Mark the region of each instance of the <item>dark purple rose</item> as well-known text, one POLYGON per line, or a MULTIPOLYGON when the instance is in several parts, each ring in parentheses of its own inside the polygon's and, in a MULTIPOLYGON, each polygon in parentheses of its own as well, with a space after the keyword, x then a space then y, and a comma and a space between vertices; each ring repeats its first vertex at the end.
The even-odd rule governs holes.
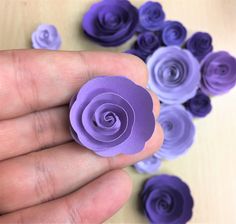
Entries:
POLYGON ((166 160, 174 159, 186 153, 193 143, 195 135, 195 128, 190 113, 186 111, 184 107, 180 105, 174 105, 168 106, 162 104, 160 114, 158 121, 163 129, 164 133, 164 140, 163 144, 160 149, 160 150, 155 153, 156 156, 161 159, 168 159, 166 160))
POLYGON ((153 134, 155 123, 155 119, 152 111, 153 109, 153 103, 150 94, 143 88, 137 85, 125 77, 115 76, 100 76, 89 81, 81 88, 76 96, 72 98, 70 113, 70 122, 72 131, 72 135, 75 141, 93 151, 97 154, 106 157, 114 156, 121 153, 126 154, 133 154, 141 151, 144 147, 145 143, 153 134))
POLYGON ((103 0, 99 2, 92 5, 88 12, 84 15, 82 23, 82 27, 86 35, 96 42, 104 46, 117 46, 125 42, 132 37, 136 29, 138 22, 138 11, 129 1, 125 0, 103 0))
POLYGON ((212 43, 212 38, 210 35, 210 34, 203 32, 197 32, 191 36, 187 41, 186 43, 186 47, 200 62, 208 53, 212 52, 213 48, 212 43))
POLYGON ((201 86, 201 90, 205 93, 209 95, 217 95, 222 94, 227 92, 231 89, 236 85, 236 59, 227 52, 223 51, 218 51, 220 52, 211 53, 206 56, 203 60, 201 64, 201 71, 202 75, 201 86))
POLYGON ((165 14, 160 3, 157 2, 147 1, 139 8, 139 25, 137 31, 141 31, 145 30, 154 31, 160 30, 162 28, 163 22, 165 18, 165 14))
POLYGON ((193 98, 189 100, 185 103, 185 107, 193 116, 198 117, 204 117, 211 112, 212 108, 211 101, 209 97, 200 91, 198 91, 196 95, 193 98))
POLYGON ((151 224, 156 224, 158 223, 163 224, 184 224, 191 219, 192 215, 192 210, 194 202, 188 185, 179 178, 175 176, 165 175, 157 175, 159 176, 154 176, 147 180, 142 190, 141 195, 141 199, 144 211, 151 224))
POLYGON ((59 34, 55 26, 46 24, 42 24, 37 27, 37 28, 32 34, 32 47, 36 49, 42 49, 57 50, 60 48, 61 44, 61 39, 59 34))
POLYGON ((138 162, 135 165, 134 163, 134 167, 138 173, 152 173, 156 172, 159 168, 161 164, 161 160, 155 155, 150 156, 152 157, 148 157, 148 158, 138 162))
POLYGON ((147 57, 148 56, 141 51, 141 50, 133 48, 130 49, 124 52, 125 53, 131 54, 136 56, 143 60, 145 62, 147 57))
POLYGON ((147 64, 149 75, 149 80, 148 85, 151 90, 157 94, 159 98, 163 103, 170 104, 180 104, 195 96, 197 90, 199 86, 200 80, 200 67, 199 63, 189 51, 176 46, 171 46, 167 47, 162 47, 156 50, 147 60, 147 64))
POLYGON ((183 44, 184 40, 185 40, 187 35, 187 31, 185 27, 179 22, 175 21, 167 21, 166 23, 165 21, 162 31, 162 39, 163 43, 167 46, 173 45, 177 45, 179 46, 183 44))

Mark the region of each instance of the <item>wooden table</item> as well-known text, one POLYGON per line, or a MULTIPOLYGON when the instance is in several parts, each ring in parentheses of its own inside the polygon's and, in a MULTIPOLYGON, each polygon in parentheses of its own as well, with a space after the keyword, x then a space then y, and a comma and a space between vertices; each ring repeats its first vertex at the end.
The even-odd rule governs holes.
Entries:
MULTIPOLYGON (((164 162, 159 173, 167 173, 179 176, 190 185, 195 202, 193 218, 190 223, 210 223, 214 224, 218 223, 231 224, 236 223, 236 117, 236 89, 227 94, 213 99, 213 111, 206 119, 200 119, 195 121, 197 132, 195 143, 187 155, 175 161, 168 162, 164 162)), ((80 25, 82 17, 94 0, 0 0, 0 25, 1 29, 0 40, 0 49, 30 48, 30 37, 32 32, 39 23, 50 23, 56 25, 62 37, 63 41, 62 49, 65 50, 105 50, 103 48, 91 42, 84 37, 80 30, 80 25)), ((160 0, 169 19, 181 20, 191 33, 195 31, 208 31, 214 38, 214 44, 215 50, 227 50, 236 56, 236 0, 160 0)), ((134 184, 133 194, 129 202, 114 216, 106 223, 145 223, 147 222, 143 215, 138 212, 137 207, 137 193, 139 192, 141 184, 149 175, 139 175, 129 168, 128 171, 132 177, 134 184)), ((112 51, 122 51, 128 48, 133 40, 119 47, 115 48, 106 49, 112 51)), ((145 1, 141 0, 133 0, 132 2, 137 6, 141 5, 145 1)))

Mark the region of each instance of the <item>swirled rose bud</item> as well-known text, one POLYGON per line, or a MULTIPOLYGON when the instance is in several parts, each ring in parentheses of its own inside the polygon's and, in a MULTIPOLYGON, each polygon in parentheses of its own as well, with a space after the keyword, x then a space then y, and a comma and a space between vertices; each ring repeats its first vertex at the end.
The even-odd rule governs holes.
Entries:
POLYGON ((57 50, 60 48, 61 44, 61 39, 59 34, 55 26, 46 24, 42 24, 37 27, 37 28, 32 34, 32 44, 33 48, 38 49, 42 49, 57 50))
POLYGON ((70 121, 73 137, 76 142, 88 148, 97 154, 106 157, 114 156, 121 153, 126 154, 132 154, 141 151, 144 147, 145 143, 153 134, 155 123, 155 119, 152 111, 153 109, 153 103, 150 94, 143 88, 137 85, 125 77, 115 76, 105 76, 95 78, 89 81, 81 88, 76 96, 72 98, 70 113, 70 121))
POLYGON ((199 86, 200 80, 200 66, 198 61, 194 57, 188 50, 184 50, 176 46, 172 46, 168 47, 163 47, 158 49, 147 59, 147 63, 149 75, 149 80, 148 84, 149 88, 157 94, 159 98, 163 103, 170 104, 180 104, 186 101, 194 96, 199 86))
POLYGON ((185 40, 187 35, 187 31, 185 27, 179 22, 175 21, 168 21, 164 23, 162 31, 162 39, 163 43, 167 46, 173 45, 177 45, 179 46, 183 44, 184 40, 185 40))
POLYGON ((186 49, 188 49, 200 62, 208 53, 212 52, 213 48, 212 42, 212 38, 210 35, 210 34, 203 32, 197 32, 194 34, 187 40, 186 45, 186 49))
POLYGON ((209 97, 200 91, 198 91, 196 95, 185 103, 185 107, 193 116, 198 117, 204 117, 210 113, 212 109, 211 101, 209 97))
POLYGON ((192 196, 188 185, 179 178, 175 176, 166 175, 162 175, 154 176, 147 180, 142 190, 141 195, 141 199, 144 211, 151 224, 161 223, 159 224, 185 224, 191 219, 192 215, 192 209, 194 204, 192 196))
POLYGON ((160 115, 158 121, 162 127, 164 132, 164 141, 162 146, 160 150, 155 153, 156 156, 161 159, 168 159, 166 160, 174 159, 186 153, 193 143, 195 134, 195 128, 190 113, 186 111, 184 107, 180 105, 163 105, 161 108, 160 115))
POLYGON ((161 165, 161 160, 155 155, 150 156, 152 157, 148 157, 148 158, 138 162, 135 165, 134 163, 134 167, 138 173, 153 173, 157 171, 158 171, 158 170, 161 165))
POLYGON ((151 1, 146 1, 139 9, 139 24, 138 31, 148 30, 151 31, 156 31, 161 29, 165 18, 165 14, 160 3, 151 1))
POLYGON ((84 15, 82 23, 82 27, 86 35, 92 40, 103 46, 117 46, 123 43, 132 37, 136 29, 138 22, 138 11, 129 1, 125 0, 102 0, 92 5, 92 6, 86 14, 84 15))
POLYGON ((147 56, 147 55, 143 53, 140 49, 131 48, 131 49, 125 51, 124 53, 131 54, 136 56, 143 60, 145 63, 147 56))
POLYGON ((201 90, 205 93, 209 95, 217 95, 222 94, 227 92, 231 89, 236 85, 236 58, 232 56, 227 52, 223 51, 219 51, 219 52, 212 53, 207 55, 203 60, 201 64, 201 71, 202 75, 201 84, 201 90))

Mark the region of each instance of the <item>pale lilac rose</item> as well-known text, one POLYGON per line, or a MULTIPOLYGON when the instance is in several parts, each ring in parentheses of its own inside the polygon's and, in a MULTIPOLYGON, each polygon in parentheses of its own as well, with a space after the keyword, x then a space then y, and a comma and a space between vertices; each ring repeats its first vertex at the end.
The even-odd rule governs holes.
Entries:
POLYGON ((145 159, 134 164, 134 167, 138 173, 143 173, 141 174, 148 173, 152 173, 157 172, 161 165, 161 161, 156 155, 152 155, 152 156, 145 159))

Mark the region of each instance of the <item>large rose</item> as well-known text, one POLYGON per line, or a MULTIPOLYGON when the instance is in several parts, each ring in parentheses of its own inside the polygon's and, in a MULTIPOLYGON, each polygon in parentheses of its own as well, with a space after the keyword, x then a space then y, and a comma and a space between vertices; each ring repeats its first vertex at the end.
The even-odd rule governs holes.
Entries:
POLYGON ((163 47, 156 50, 153 55, 148 58, 147 63, 149 74, 149 80, 148 85, 150 89, 156 93, 161 101, 167 104, 180 104, 186 101, 194 96, 199 86, 200 80, 200 67, 199 63, 193 56, 189 51, 180 48, 176 46, 172 46, 168 47, 163 47))
POLYGON ((104 46, 117 46, 123 43, 132 37, 136 29, 138 22, 138 11, 129 1, 125 0, 103 0, 99 2, 92 5, 88 12, 84 15, 82 23, 82 27, 86 35, 96 42, 104 46))
POLYGON ((162 146, 160 150, 155 153, 156 156, 162 159, 168 159, 166 160, 174 159, 186 153, 193 143, 195 135, 195 128, 190 113, 187 112, 183 106, 179 105, 172 105, 170 106, 162 105, 158 121, 162 127, 164 132, 164 141, 162 146))
POLYGON ((227 92, 231 89, 236 85, 236 59, 228 53, 223 51, 219 51, 219 52, 212 53, 207 55, 202 62, 201 67, 202 78, 201 83, 201 88, 204 93, 211 95, 217 95, 222 94, 227 92))
POLYGON ((158 223, 163 224, 184 224, 191 219, 192 215, 193 201, 190 190, 187 184, 185 183, 179 178, 175 176, 165 175, 161 175, 157 176, 154 176, 147 180, 142 190, 141 194, 141 198, 144 210, 145 213, 150 222, 154 224, 158 223))
POLYGON ((37 27, 37 28, 32 34, 32 44, 33 48, 38 49, 42 49, 57 50, 60 48, 61 44, 61 39, 59 34, 55 26, 46 24, 42 24, 37 27))
POLYGON ((145 159, 134 164, 134 167, 138 173, 153 173, 157 171, 161 165, 161 161, 156 155, 152 155, 152 156, 145 159))
POLYGON ((97 154, 103 156, 113 156, 121 153, 126 154, 132 154, 141 151, 144 147, 145 143, 153 134, 155 123, 155 119, 152 111, 153 109, 153 103, 150 94, 143 88, 137 85, 128 79, 120 76, 113 77, 106 76, 95 78, 89 81, 81 88, 76 96, 72 98, 70 113, 70 120, 73 139, 93 151, 97 154))

